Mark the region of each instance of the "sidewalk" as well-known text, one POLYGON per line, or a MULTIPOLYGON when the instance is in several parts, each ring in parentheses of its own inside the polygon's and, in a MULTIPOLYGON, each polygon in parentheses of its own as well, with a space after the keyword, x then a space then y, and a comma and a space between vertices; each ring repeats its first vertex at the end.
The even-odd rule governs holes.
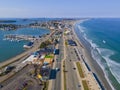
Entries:
MULTIPOLYGON (((49 80, 48 90, 52 90, 52 86, 53 80, 49 80)), ((54 58, 54 61, 52 69, 56 68, 55 67, 56 61, 56 55, 54 58)), ((56 47, 57 49, 58 47, 58 43, 56 47)))

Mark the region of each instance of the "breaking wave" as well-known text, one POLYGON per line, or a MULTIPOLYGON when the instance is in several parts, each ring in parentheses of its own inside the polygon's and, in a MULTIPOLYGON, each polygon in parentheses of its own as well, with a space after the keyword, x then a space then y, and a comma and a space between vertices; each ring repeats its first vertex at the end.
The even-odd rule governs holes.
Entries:
MULTIPOLYGON (((113 86, 111 84, 109 79, 108 78, 108 74, 106 70, 105 72, 105 68, 108 67, 111 72, 118 82, 120 83, 120 72, 119 71, 120 67, 120 63, 118 63, 111 59, 110 57, 115 54, 115 51, 109 50, 111 49, 103 48, 99 47, 96 43, 92 43, 94 42, 90 39, 88 39, 88 38, 85 32, 84 33, 85 28, 82 29, 82 26, 78 25, 78 29, 81 30, 79 31, 83 33, 83 38, 89 43, 91 47, 90 46, 91 52, 91 54, 94 60, 96 60, 99 65, 102 69, 104 73, 106 78, 113 89, 113 86)), ((105 41, 101 43, 106 43, 106 41, 105 41)))

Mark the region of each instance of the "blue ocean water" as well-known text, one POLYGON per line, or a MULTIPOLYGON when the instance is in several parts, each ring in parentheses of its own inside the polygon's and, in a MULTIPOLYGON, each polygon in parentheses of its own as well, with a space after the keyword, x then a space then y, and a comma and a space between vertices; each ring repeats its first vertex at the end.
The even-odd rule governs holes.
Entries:
POLYGON ((3 40, 4 36, 4 35, 9 34, 14 34, 23 35, 27 35, 40 36, 45 34, 50 33, 50 31, 46 29, 36 28, 21 28, 21 29, 10 31, 6 31, 0 30, 0 62, 4 61, 17 55, 25 51, 23 47, 24 44, 28 43, 28 41, 15 42, 15 41, 12 42, 7 40, 3 40))
POLYGON ((104 72, 108 80, 116 90, 119 90, 120 88, 120 19, 118 18, 103 18, 101 19, 91 19, 78 24, 77 23, 77 27, 76 32, 77 32, 79 37, 85 40, 84 44, 89 44, 89 47, 88 47, 91 52, 92 57, 98 62, 102 69, 104 69, 104 72))

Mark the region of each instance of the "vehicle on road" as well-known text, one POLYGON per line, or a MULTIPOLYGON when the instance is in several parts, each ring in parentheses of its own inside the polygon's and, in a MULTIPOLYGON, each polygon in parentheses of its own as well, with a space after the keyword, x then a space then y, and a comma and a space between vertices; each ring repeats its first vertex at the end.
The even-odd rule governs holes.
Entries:
POLYGON ((78 87, 81 87, 81 85, 78 85, 78 87))
POLYGON ((2 88, 4 86, 0 84, 0 88, 2 88))
POLYGON ((73 69, 76 70, 75 66, 73 69))
POLYGON ((60 68, 55 68, 56 71, 60 71, 60 68))

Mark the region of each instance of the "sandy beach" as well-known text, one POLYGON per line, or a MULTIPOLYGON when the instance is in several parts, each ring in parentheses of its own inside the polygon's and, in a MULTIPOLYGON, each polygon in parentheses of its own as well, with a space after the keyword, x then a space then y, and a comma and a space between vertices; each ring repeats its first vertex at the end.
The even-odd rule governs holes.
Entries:
MULTIPOLYGON (((81 43, 80 39, 77 37, 77 35, 76 35, 75 31, 73 30, 73 34, 75 34, 75 35, 80 44, 83 46, 82 52, 85 59, 85 60, 89 66, 91 68, 92 72, 94 72, 97 76, 106 90, 113 90, 111 86, 107 80, 104 73, 100 66, 99 65, 92 57, 89 51, 86 49, 86 46, 84 46, 84 44, 81 43)), ((74 27, 76 23, 81 22, 81 21, 79 21, 74 23, 74 27)), ((82 21, 83 22, 83 21, 82 21)))

